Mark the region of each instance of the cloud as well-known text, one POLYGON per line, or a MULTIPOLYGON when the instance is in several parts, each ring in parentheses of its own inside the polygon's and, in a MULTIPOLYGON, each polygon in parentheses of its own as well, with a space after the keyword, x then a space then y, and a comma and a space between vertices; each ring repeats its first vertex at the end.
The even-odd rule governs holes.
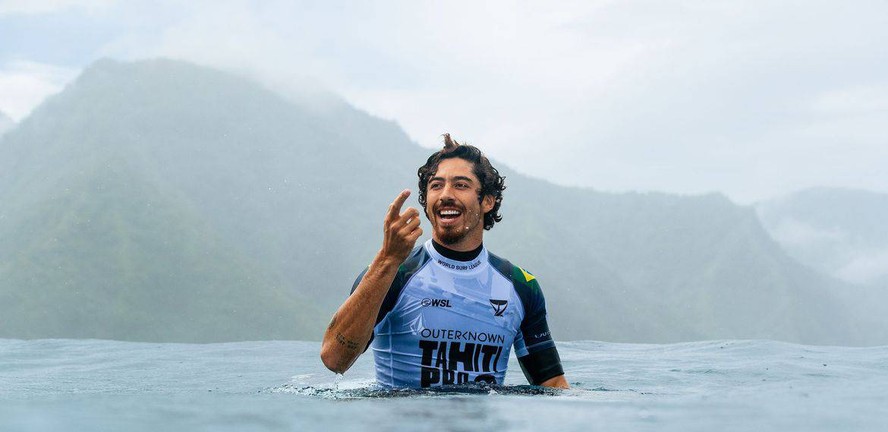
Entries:
POLYGON ((844 280, 855 283, 865 284, 872 283, 881 279, 888 277, 888 250, 869 250, 861 253, 837 271, 836 276, 844 280))
MULTIPOLYGON (((868 284, 877 283, 882 280, 888 280, 888 250, 882 245, 874 245, 861 242, 860 233, 855 235, 853 231, 838 226, 830 227, 812 225, 785 214, 781 219, 765 223, 771 236, 795 257, 817 269, 827 272, 833 276, 848 282, 859 284, 868 284)), ((765 208, 758 207, 759 217, 765 220, 770 219, 765 208)))
POLYGON ((618 191, 639 189, 686 193, 721 191, 744 203, 815 185, 840 186, 886 190, 888 175, 877 168, 888 163, 883 124, 888 124, 884 98, 888 84, 888 53, 882 48, 888 32, 880 19, 888 12, 888 5, 874 2, 841 9, 828 2, 811 2, 801 6, 792 2, 626 1, 569 1, 546 4, 520 1, 297 2, 273 0, 258 2, 257 1, 129 2, 114 7, 108 19, 125 23, 130 30, 96 49, 100 54, 123 58, 166 56, 244 72, 286 92, 302 92, 321 85, 345 96, 351 103, 381 117, 397 120, 419 144, 434 147, 445 130, 480 147, 493 157, 523 172, 562 183, 618 191))
POLYGON ((34 15, 63 12, 73 9, 94 10, 105 9, 114 4, 117 0, 0 0, 0 17, 8 15, 34 15))
POLYGON ((817 247, 823 248, 849 242, 847 234, 838 229, 827 229, 814 226, 787 216, 780 219, 778 223, 770 230, 772 236, 780 243, 795 249, 807 249, 817 247))
POLYGON ((61 91, 65 84, 72 80, 79 71, 75 69, 25 61, 13 61, 4 65, 0 71, 0 110, 6 114, 15 121, 19 121, 48 96, 61 91))

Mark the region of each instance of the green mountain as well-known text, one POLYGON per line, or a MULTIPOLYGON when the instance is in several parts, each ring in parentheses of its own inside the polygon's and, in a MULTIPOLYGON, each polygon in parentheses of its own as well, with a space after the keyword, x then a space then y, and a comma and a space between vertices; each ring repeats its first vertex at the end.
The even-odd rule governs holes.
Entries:
MULTIPOLYGON (((222 72, 166 59, 125 64, 104 59, 87 69, 82 76, 0 139, 0 337, 84 337, 162 341, 208 341, 281 338, 318 339, 333 311, 347 294, 355 277, 380 247, 382 218, 389 202, 403 187, 415 188, 415 170, 431 152, 415 145, 395 124, 374 118, 330 95, 321 110, 311 100, 287 99, 246 79, 222 72)), ((545 293, 556 338, 659 342, 725 338, 765 338, 808 343, 879 344, 836 295, 845 285, 793 261, 763 230, 752 208, 738 207, 720 195, 686 197, 661 194, 609 194, 587 189, 563 188, 504 169, 508 187, 503 208, 504 221, 487 234, 487 247, 539 276, 545 293)))
POLYGON ((722 338, 762 338, 817 343, 848 343, 858 336, 851 329, 847 310, 834 302, 833 291, 840 285, 792 261, 762 230, 751 208, 738 207, 720 195, 683 197, 660 194, 604 194, 586 190, 558 188, 537 182, 534 188, 517 181, 512 184, 534 200, 519 200, 519 214, 538 212, 522 231, 515 234, 513 225, 499 233, 527 239, 537 237, 528 249, 526 241, 514 244, 515 254, 526 258, 518 262, 544 262, 537 273, 543 281, 553 279, 564 292, 549 293, 551 315, 558 321, 560 307, 572 309, 566 314, 579 321, 585 319, 587 325, 570 325, 561 331, 578 338, 588 331, 608 340, 664 342, 722 338))

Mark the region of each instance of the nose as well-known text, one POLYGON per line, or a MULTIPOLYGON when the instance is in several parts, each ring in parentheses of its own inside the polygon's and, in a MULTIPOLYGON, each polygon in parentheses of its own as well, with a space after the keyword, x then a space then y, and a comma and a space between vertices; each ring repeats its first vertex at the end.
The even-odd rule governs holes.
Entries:
POLYGON ((442 202, 446 203, 455 201, 454 196, 454 186, 449 182, 445 183, 440 192, 439 198, 442 202))

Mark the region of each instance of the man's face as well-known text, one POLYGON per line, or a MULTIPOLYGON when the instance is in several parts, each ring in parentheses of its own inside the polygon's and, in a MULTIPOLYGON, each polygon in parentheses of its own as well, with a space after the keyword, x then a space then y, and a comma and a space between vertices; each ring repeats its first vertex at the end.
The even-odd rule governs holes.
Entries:
POLYGON ((480 183, 473 171, 473 163, 460 158, 450 158, 440 161, 436 174, 428 181, 426 195, 426 213, 433 228, 433 237, 437 242, 458 250, 470 250, 480 245, 483 235, 483 215, 493 208, 494 197, 487 195, 479 204, 480 183))

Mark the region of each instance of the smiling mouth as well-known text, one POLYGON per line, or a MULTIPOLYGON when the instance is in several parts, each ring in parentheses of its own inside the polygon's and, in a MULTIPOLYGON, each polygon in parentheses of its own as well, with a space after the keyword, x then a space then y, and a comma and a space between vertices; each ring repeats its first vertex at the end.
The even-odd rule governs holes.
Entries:
POLYGON ((454 209, 445 209, 437 211, 437 215, 439 219, 446 222, 448 221, 452 221, 458 218, 462 213, 461 211, 454 209))

